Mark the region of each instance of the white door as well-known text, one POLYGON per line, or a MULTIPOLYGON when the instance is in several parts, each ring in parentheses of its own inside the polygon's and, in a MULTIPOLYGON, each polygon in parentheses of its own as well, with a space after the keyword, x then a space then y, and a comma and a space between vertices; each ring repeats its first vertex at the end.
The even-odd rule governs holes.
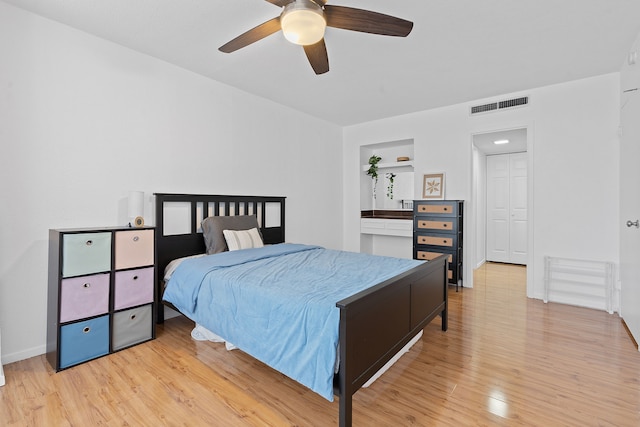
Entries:
POLYGON ((527 152, 487 156, 487 261, 503 262, 521 264, 526 264, 527 256, 527 152))
POLYGON ((621 306, 620 313, 636 342, 640 342, 640 229, 634 223, 640 219, 640 168, 638 164, 640 160, 640 126, 638 122, 640 118, 640 95, 636 92, 623 95, 624 106, 621 112, 622 133, 620 151, 620 211, 621 215, 620 252, 621 306))
POLYGON ((487 250, 486 256, 487 261, 505 262, 509 262, 509 247, 510 243, 509 228, 509 159, 508 155, 494 155, 486 157, 487 167, 487 250))
POLYGON ((527 165, 528 162, 527 153, 509 154, 510 164, 510 231, 509 262, 524 265, 527 263, 527 165))

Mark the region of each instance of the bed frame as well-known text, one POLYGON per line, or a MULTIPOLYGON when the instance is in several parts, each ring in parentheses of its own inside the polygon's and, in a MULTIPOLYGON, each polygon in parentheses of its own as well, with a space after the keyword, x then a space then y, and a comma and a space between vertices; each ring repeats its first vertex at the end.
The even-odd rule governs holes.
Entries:
MULTIPOLYGON (((417 334, 433 319, 438 315, 442 317, 441 329, 447 331, 448 315, 447 257, 443 255, 437 258, 335 303, 340 310, 339 338, 340 352, 340 368, 334 379, 334 392, 339 398, 339 426, 344 427, 352 426, 352 396, 360 388, 399 352, 417 334)), ((243 214, 257 214, 265 243, 282 243, 285 239, 285 197, 200 195, 156 193, 156 252, 158 268, 157 301, 158 301, 157 322, 164 322, 164 307, 162 303, 162 278, 165 266, 173 259, 205 252, 203 235, 198 230, 199 222, 209 214, 225 216, 243 214), (187 234, 165 235, 165 209, 168 203, 179 203, 190 207, 190 230, 187 234), (276 204, 279 208, 279 225, 266 227, 268 204, 276 204)))

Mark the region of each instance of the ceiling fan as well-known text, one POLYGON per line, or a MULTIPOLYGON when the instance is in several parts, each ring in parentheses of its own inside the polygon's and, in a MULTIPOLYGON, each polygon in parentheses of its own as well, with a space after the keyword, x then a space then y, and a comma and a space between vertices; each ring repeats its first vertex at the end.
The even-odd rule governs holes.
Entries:
POLYGON ((324 40, 324 34, 326 26, 342 29, 367 33, 391 36, 405 37, 412 31, 413 23, 403 19, 371 11, 348 7, 327 5, 327 0, 265 0, 284 9, 279 16, 265 22, 233 39, 219 48, 221 52, 230 53, 247 46, 281 30, 289 41, 302 46, 311 65, 316 74, 322 74, 329 71, 329 65, 326 47, 324 40))

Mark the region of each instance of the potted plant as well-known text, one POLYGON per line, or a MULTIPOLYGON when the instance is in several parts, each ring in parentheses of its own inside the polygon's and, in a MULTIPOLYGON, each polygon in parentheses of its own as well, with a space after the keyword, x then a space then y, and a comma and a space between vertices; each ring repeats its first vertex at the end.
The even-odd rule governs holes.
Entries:
POLYGON ((389 183, 387 187, 387 196, 389 199, 393 200, 393 192, 394 180, 397 174, 393 173, 388 173, 387 172, 386 177, 388 179, 389 183))
POLYGON ((371 177, 373 181, 373 198, 376 199, 376 190, 378 179, 378 164, 382 158, 374 154, 370 157, 368 162, 370 166, 367 171, 367 175, 371 177))

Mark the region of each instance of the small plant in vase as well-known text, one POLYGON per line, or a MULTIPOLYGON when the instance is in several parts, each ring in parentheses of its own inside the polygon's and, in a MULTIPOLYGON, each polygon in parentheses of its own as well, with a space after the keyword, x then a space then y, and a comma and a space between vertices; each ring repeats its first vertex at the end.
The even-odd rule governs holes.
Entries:
POLYGON ((370 157, 368 162, 370 166, 367 171, 367 175, 371 177, 373 181, 373 198, 376 199, 376 190, 378 179, 378 164, 382 158, 374 154, 370 157))
POLYGON ((387 187, 387 194, 386 194, 389 199, 393 200, 393 192, 394 180, 397 174, 393 173, 388 173, 387 172, 386 177, 388 179, 389 183, 387 187))

